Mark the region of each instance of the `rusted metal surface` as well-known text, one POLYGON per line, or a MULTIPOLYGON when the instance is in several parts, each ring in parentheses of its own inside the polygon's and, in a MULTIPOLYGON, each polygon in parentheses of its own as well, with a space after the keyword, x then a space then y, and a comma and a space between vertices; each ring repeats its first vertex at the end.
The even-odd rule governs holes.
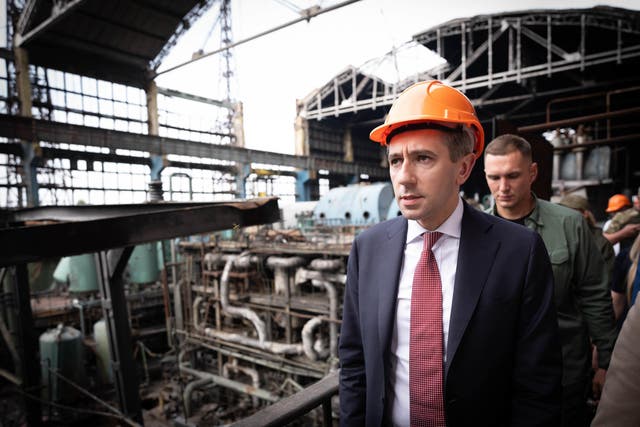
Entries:
POLYGON ((280 218, 276 198, 266 198, 240 202, 222 203, 165 203, 134 205, 49 207, 0 212, 0 266, 4 266, 46 258, 94 252, 107 249, 141 244, 176 237, 273 222, 280 218), (25 225, 28 220, 30 225, 25 225))

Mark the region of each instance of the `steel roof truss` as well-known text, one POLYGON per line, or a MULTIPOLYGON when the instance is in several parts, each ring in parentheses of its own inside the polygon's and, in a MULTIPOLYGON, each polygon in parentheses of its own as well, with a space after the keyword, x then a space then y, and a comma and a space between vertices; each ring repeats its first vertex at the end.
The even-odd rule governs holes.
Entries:
MULTIPOLYGON (((17 34, 16 39, 17 45, 21 47, 40 36, 79 6, 87 0, 70 0, 68 1, 58 0, 53 3, 51 11, 51 16, 26 34, 17 34)), ((30 8, 25 8, 24 13, 29 13, 30 8)), ((28 22, 28 18, 25 18, 24 22, 28 22)))

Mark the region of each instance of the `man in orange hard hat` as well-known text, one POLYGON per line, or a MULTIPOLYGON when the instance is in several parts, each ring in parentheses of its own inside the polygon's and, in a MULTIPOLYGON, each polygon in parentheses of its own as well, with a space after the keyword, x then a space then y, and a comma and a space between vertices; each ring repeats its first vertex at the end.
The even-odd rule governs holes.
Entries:
POLYGON ((371 131, 370 139, 387 146, 390 175, 401 216, 369 228, 355 239, 349 258, 340 343, 340 423, 344 426, 459 426, 558 425, 560 412, 561 356, 553 297, 552 269, 542 241, 536 233, 468 207, 459 196, 460 186, 466 181, 484 145, 484 133, 470 101, 457 90, 438 81, 427 81, 410 86, 395 100, 384 123, 371 131))
POLYGON ((628 197, 623 194, 616 194, 609 199, 606 211, 608 214, 613 215, 610 221, 605 224, 604 231, 604 237, 614 245, 621 244, 616 249, 616 255, 623 249, 628 249, 640 231, 640 206, 637 202, 632 205, 628 197))

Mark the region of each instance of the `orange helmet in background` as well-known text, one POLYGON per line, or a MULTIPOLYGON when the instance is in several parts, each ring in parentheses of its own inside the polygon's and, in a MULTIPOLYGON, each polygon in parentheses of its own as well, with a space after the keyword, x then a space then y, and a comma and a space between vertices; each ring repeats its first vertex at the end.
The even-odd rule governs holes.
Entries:
POLYGON ((469 127, 475 137, 474 153, 477 159, 481 155, 484 147, 484 131, 476 115, 474 107, 466 96, 460 91, 437 80, 418 82, 404 90, 394 102, 383 124, 375 128, 370 134, 371 139, 383 145, 387 145, 389 135, 395 130, 405 125, 425 123, 448 124, 457 124, 469 127))
POLYGON ((609 213, 613 213, 618 211, 626 207, 631 207, 632 205, 628 197, 622 194, 617 194, 608 199, 608 205, 605 212, 609 213))

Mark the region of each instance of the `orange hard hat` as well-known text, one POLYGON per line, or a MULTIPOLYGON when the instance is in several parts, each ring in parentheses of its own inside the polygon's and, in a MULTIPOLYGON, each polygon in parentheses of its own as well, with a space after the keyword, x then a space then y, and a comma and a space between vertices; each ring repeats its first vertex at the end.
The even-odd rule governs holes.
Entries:
POLYGON ((622 194, 617 194, 608 199, 608 205, 605 212, 612 213, 617 211, 626 207, 631 207, 632 205, 628 197, 622 194))
POLYGON ((477 117, 473 106, 467 97, 460 91, 437 80, 431 80, 417 83, 404 90, 394 102, 383 124, 372 130, 369 138, 385 146, 388 142, 388 137, 394 130, 406 125, 424 123, 459 124, 467 126, 471 129, 475 137, 474 153, 477 159, 481 155, 484 147, 484 131, 477 117))

